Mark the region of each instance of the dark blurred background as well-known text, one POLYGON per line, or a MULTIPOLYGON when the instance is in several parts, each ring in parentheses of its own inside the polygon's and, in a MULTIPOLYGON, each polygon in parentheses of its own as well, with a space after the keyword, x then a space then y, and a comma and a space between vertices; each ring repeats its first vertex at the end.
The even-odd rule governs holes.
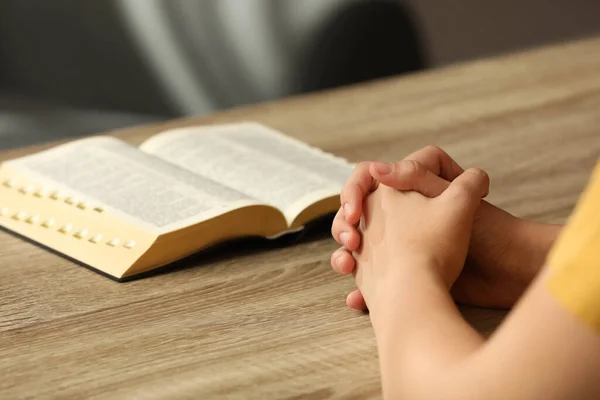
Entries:
POLYGON ((181 116, 200 115, 222 109, 394 75, 399 75, 467 60, 600 33, 600 2, 593 0, 293 0, 0 0, 0 149, 71 137, 181 116))

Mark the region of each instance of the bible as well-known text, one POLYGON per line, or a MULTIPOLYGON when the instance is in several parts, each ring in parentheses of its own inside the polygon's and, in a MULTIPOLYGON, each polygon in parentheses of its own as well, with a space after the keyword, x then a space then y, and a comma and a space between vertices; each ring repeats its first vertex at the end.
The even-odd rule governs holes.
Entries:
POLYGON ((246 237, 274 238, 304 229, 310 222, 335 212, 339 207, 339 194, 353 167, 348 161, 303 143, 269 127, 253 122, 185 127, 158 133, 137 147, 111 136, 96 136, 77 140, 34 154, 4 162, 0 167, 0 226, 118 280, 124 280, 154 270, 223 242, 246 237))

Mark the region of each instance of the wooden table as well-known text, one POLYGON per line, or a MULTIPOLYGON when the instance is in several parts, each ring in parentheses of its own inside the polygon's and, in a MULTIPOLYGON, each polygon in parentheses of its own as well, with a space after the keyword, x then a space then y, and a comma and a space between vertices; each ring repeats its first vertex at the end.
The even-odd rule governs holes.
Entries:
MULTIPOLYGON (((309 241, 292 247, 219 259, 197 266, 122 285, 4 233, 0 233, 0 398, 182 398, 201 399, 228 396, 238 398, 380 398, 376 348, 368 316, 346 309, 344 295, 354 287, 351 278, 336 276, 329 268, 329 255, 337 246, 331 239, 309 241)), ((478 166, 487 170, 492 177, 492 202, 522 217, 551 222, 565 221, 600 152, 600 39, 591 39, 489 60, 484 60, 421 74, 224 112, 207 117, 121 131, 114 134, 136 143, 163 129, 194 123, 257 120, 350 159, 396 160, 427 144, 441 145, 465 167, 478 166)), ((464 308, 465 315, 481 332, 491 332, 504 314, 499 311, 464 308)), ((2 160, 35 150, 29 149, 1 154, 2 160)))

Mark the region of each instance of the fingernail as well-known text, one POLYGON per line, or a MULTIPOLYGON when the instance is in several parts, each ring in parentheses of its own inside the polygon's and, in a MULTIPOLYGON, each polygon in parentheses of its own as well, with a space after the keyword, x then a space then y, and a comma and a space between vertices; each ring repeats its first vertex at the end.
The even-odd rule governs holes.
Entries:
POLYGON ((342 232, 340 235, 340 239, 343 245, 347 247, 347 243, 349 238, 349 233, 347 232, 342 232))
POLYGON ((352 211, 352 207, 349 203, 345 203, 343 207, 345 215, 346 216, 350 215, 352 211))
POLYGON ((382 175, 386 175, 392 172, 392 165, 389 163, 379 162, 375 162, 374 165, 375 169, 382 175))

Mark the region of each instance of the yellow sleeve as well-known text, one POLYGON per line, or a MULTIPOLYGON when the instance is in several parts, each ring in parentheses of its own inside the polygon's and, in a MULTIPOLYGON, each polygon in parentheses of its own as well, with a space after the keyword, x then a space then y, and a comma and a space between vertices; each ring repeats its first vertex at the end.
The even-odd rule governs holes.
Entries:
POLYGON ((549 269, 548 284, 552 295, 578 318, 600 331, 600 162, 598 162, 587 187, 581 196, 575 209, 557 241, 548 256, 547 264, 549 269))

